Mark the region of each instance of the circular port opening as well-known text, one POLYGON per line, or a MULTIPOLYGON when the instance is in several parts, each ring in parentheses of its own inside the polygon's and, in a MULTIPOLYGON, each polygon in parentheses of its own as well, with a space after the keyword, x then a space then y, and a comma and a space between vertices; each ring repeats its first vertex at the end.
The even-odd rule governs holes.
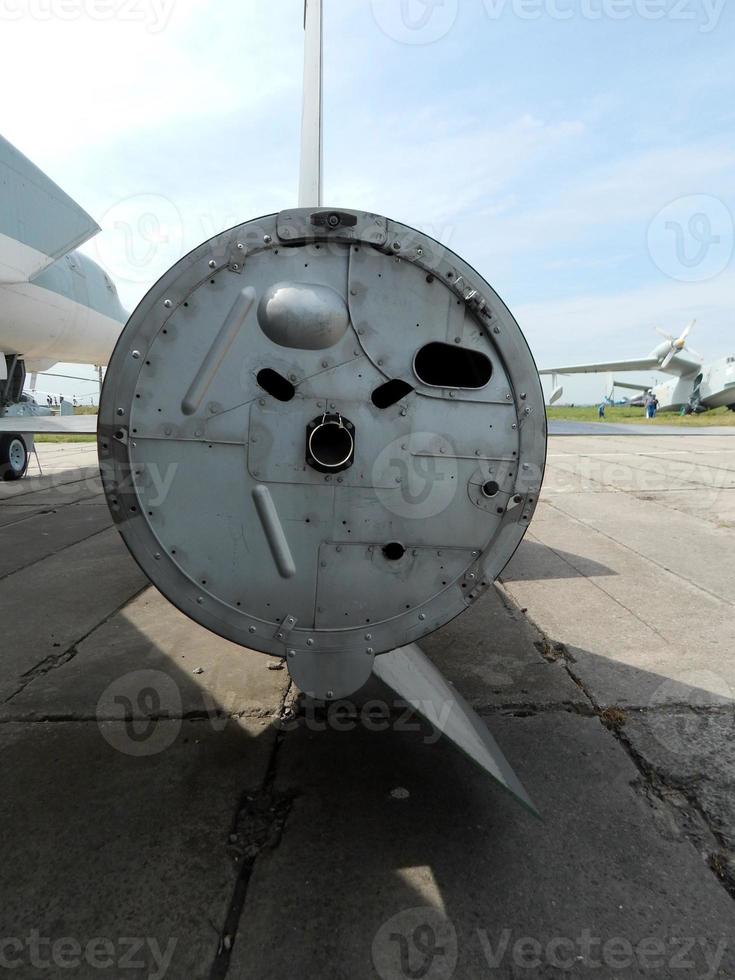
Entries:
POLYGON ((489 481, 484 483, 482 487, 482 492, 484 496, 490 498, 496 496, 500 488, 498 483, 494 481, 489 481))
POLYGON ((345 466, 351 458, 354 448, 353 438, 349 430, 342 424, 336 421, 327 421, 318 425, 311 433, 309 437, 309 449, 312 457, 319 466, 329 469, 337 469, 345 466))
POLYGON ((401 559, 405 553, 406 549, 400 542, 391 542, 382 547, 382 552, 385 558, 390 561, 396 561, 401 559))

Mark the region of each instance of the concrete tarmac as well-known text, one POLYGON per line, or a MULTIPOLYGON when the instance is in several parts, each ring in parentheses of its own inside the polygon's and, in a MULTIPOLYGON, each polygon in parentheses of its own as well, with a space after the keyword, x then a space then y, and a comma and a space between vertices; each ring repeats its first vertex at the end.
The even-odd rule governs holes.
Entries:
POLYGON ((192 624, 149 586, 110 525, 91 444, 38 446, 44 475, 0 487, 0 606, 4 614, 0 690, 0 972, 19 977, 205 980, 479 978, 722 978, 735 976, 735 751, 732 738, 735 697, 735 441, 723 435, 664 437, 616 435, 550 439, 547 477, 536 519, 498 585, 462 617, 423 641, 426 652, 483 717, 543 815, 537 820, 383 690, 328 711, 301 701, 278 660, 233 646, 192 624))

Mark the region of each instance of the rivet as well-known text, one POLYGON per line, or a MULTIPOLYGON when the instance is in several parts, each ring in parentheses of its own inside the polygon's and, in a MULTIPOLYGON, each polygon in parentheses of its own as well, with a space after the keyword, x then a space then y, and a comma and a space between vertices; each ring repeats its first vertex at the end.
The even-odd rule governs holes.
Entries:
POLYGON ((238 250, 243 250, 244 248, 244 247, 243 243, 239 242, 238 242, 236 246, 238 250))
POLYGON ((454 391, 450 391, 449 395, 451 399, 456 397, 456 393, 454 391))
POLYGON ((328 361, 322 361, 321 364, 322 368, 327 368, 328 366, 328 361))
POLYGON ((255 634, 257 631, 255 626, 250 626, 249 629, 249 633, 251 634, 255 634))
POLYGON ((326 692, 326 695, 328 699, 332 699, 334 696, 334 695, 333 691, 330 690, 326 692))
POLYGON ((372 634, 370 633, 366 633, 365 636, 365 640, 370 641, 372 638, 372 634))
POLYGON ((270 244, 272 241, 272 236, 271 236, 267 234, 263 236, 263 240, 265 244, 270 244))
POLYGON ((212 259, 212 260, 209 261, 208 265, 210 269, 214 269, 218 266, 217 265, 216 261, 212 259))
POLYGON ((366 654, 368 655, 372 655, 374 653, 374 649, 372 647, 368 647, 366 650, 366 654))
POLYGON ((326 568, 327 567, 327 563, 326 561, 322 561, 320 564, 320 565, 322 568, 326 568))
POLYGON ((132 350, 132 355, 133 359, 140 359, 141 355, 140 351, 136 350, 132 350))
POLYGON ((310 647, 314 645, 314 641, 312 638, 308 638, 310 639, 307 639, 306 644, 310 647))
POLYGON ((400 413, 402 417, 408 416, 407 415, 407 411, 406 409, 402 409, 400 413))
POLYGON ((171 300, 169 299, 165 299, 164 302, 164 307, 168 309, 172 308, 173 304, 171 300))
POLYGON ((288 653, 288 657, 290 658, 294 658, 296 654, 295 650, 289 650, 288 653))
POLYGON ((117 410, 117 415, 121 417, 125 415, 125 409, 121 407, 120 406, 117 410))
POLYGON ((506 393, 505 399, 509 401, 512 400, 512 396, 511 393, 506 393))
POLYGON ((527 394, 524 392, 523 391, 520 395, 520 397, 523 401, 524 400, 527 398, 527 394))
POLYGON ((201 605, 204 603, 204 599, 201 596, 197 598, 197 603, 201 605))
POLYGON ((420 613, 419 616, 419 620, 423 621, 426 619, 426 615, 424 613, 420 613))
POLYGON ((494 327, 493 331, 495 334, 499 334, 500 332, 500 328, 496 326, 497 327, 494 327))
POLYGON ((460 344, 461 342, 461 338, 459 337, 455 337, 454 340, 455 344, 460 344))

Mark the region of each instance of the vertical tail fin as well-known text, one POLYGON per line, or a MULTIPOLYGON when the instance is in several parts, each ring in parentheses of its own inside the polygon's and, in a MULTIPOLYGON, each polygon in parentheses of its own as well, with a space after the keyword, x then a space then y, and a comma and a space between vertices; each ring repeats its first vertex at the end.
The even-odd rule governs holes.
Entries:
POLYGON ((305 43, 301 156, 299 190, 299 207, 318 207, 322 205, 323 135, 323 0, 305 0, 305 43))

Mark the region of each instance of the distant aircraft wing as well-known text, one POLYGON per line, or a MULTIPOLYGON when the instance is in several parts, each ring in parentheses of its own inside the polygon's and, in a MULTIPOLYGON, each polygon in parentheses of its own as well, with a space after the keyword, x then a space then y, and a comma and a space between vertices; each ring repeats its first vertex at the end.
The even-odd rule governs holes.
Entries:
POLYGON ((94 236, 100 229, 96 223, 80 206, 9 142, 0 136, 0 282, 11 283, 28 281, 49 265, 94 236))
POLYGON ((544 375, 551 375, 555 374, 564 375, 588 373, 604 373, 622 371, 636 371, 655 370, 659 368, 659 362, 657 358, 650 356, 646 356, 637 359, 633 359, 566 366, 540 369, 539 374, 544 375))
POLYGON ((25 415, 23 416, 8 416, 0 417, 0 434, 11 432, 21 434, 46 434, 63 435, 96 434, 98 415, 39 416, 25 415))

